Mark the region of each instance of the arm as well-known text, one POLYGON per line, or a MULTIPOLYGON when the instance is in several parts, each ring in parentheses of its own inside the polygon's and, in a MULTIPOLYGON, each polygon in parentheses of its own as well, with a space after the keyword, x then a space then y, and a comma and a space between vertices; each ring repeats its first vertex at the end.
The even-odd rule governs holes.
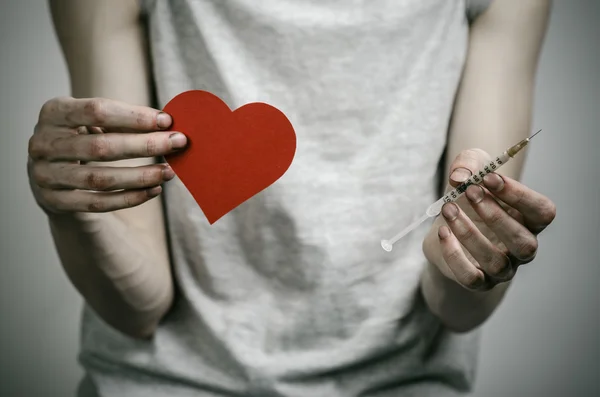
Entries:
MULTIPOLYGON (((130 336, 145 337, 150 335, 172 302, 173 290, 161 203, 159 197, 138 206, 108 213, 49 214, 50 228, 63 266, 69 278, 90 306, 109 324, 130 336)), ((149 106, 151 102, 149 71, 142 28, 139 19, 139 10, 135 0, 51 0, 50 5, 55 28, 69 69, 73 97, 78 98, 104 97, 142 106, 149 106)), ((129 159, 111 163, 110 166, 141 166, 155 163, 150 159, 129 159)))
MULTIPOLYGON (((537 64, 550 13, 550 0, 504 0, 493 2, 487 11, 478 18, 472 26, 469 43, 469 50, 463 76, 456 101, 449 136, 447 162, 445 166, 446 175, 451 175, 454 160, 464 149, 479 148, 494 156, 529 135, 537 64)), ((425 299, 430 309, 450 328, 457 331, 467 331, 480 325, 487 319, 499 304, 508 286, 508 282, 502 283, 485 292, 466 289, 430 263, 423 274, 421 285, 425 299)), ((516 180, 520 177, 525 155, 520 154, 498 172, 516 180)), ((437 233, 428 236, 423 246, 437 244, 437 233)))

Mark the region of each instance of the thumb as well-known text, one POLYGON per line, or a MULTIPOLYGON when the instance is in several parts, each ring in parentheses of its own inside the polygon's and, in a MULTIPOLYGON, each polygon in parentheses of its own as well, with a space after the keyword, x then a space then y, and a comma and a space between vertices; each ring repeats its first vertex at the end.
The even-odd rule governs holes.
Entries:
POLYGON ((451 189, 456 187, 465 181, 475 173, 479 171, 486 163, 490 161, 491 157, 489 154, 481 149, 469 149, 461 151, 451 164, 450 166, 448 184, 447 189, 451 189))

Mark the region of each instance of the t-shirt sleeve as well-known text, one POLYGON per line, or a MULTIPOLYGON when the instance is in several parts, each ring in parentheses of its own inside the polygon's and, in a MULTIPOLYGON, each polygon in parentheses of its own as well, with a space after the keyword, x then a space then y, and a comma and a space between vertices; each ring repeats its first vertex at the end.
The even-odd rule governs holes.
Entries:
POLYGON ((466 12, 468 21, 471 23, 489 7, 493 0, 465 0, 466 6, 466 12))

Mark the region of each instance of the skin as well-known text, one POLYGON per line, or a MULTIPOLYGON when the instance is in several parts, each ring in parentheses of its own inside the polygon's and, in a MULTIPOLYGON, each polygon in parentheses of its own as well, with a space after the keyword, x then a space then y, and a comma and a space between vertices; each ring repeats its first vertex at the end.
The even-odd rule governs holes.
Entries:
MULTIPOLYGON (((133 338, 150 338, 173 302, 173 286, 161 199, 161 184, 173 178, 173 171, 165 164, 158 163, 156 158, 186 147, 185 136, 169 129, 171 117, 151 107, 151 84, 147 48, 135 0, 50 0, 53 21, 70 72, 72 97, 52 98, 42 108, 29 146, 28 171, 32 191, 40 207, 46 212, 54 241, 65 272, 89 305, 112 327, 133 338), (127 54, 116 61, 108 53, 127 54)), ((536 235, 553 220, 555 209, 550 200, 517 182, 523 162, 523 155, 503 167, 503 176, 491 175, 486 179, 485 188, 471 187, 464 198, 455 205, 443 207, 445 216, 438 217, 423 244, 424 253, 430 263, 422 273, 421 288, 430 310, 453 331, 466 331, 478 326, 494 311, 518 266, 531 260, 537 249, 536 235), (448 216, 454 207, 457 215, 448 216)), ((457 169, 476 171, 490 153, 499 153, 528 134, 536 63, 549 13, 549 0, 504 0, 494 2, 488 11, 472 26, 468 59, 456 102, 448 139, 447 176, 457 169)), ((449 186, 457 184, 449 178, 449 186)))
POLYGON ((92 309, 112 327, 133 338, 147 338, 152 335, 160 320, 168 312, 173 300, 173 286, 161 199, 161 184, 174 176, 165 164, 157 164, 155 156, 161 156, 186 145, 185 137, 169 140, 174 131, 168 129, 172 121, 169 115, 161 121, 159 111, 151 107, 152 90, 146 44, 136 0, 53 0, 49 2, 56 31, 69 69, 72 97, 51 99, 43 107, 29 146, 29 174, 33 193, 40 206, 46 211, 51 231, 63 268, 71 281, 92 309), (74 134, 82 124, 91 134, 74 134), (71 188, 84 188, 98 193, 89 194, 71 188), (105 54, 127 54, 116 59, 105 54))
MULTIPOLYGON (((450 329, 457 332, 469 331, 481 325, 499 305, 519 267, 533 260, 538 248, 537 235, 552 222, 556 214, 555 205, 550 199, 518 182, 526 156, 525 150, 500 169, 498 174, 489 174, 482 187, 472 185, 456 204, 445 204, 441 216, 436 219, 423 243, 423 250, 429 264, 421 276, 421 290, 430 309, 450 329)), ((445 171, 448 176, 447 191, 456 186, 482 167, 483 163, 531 134, 531 121, 536 70, 550 14, 551 0, 496 0, 471 26, 467 59, 454 108, 448 139, 448 153, 445 171)))

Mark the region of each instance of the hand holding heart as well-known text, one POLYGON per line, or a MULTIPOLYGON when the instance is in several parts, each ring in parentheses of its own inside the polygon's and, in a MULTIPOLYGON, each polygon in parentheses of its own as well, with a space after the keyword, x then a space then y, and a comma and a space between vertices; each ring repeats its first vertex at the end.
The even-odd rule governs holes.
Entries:
POLYGON ((164 112, 154 109, 102 98, 78 99, 68 97, 51 99, 42 107, 34 133, 29 142, 28 172, 31 187, 37 202, 49 214, 74 213, 80 215, 88 213, 110 212, 139 205, 160 194, 162 184, 178 175, 204 211, 211 224, 240 204, 277 180, 290 166, 296 147, 295 133, 288 119, 274 107, 260 103, 247 104, 233 112, 217 97, 205 91, 188 91, 177 96, 168 103, 164 112), (165 156, 170 164, 151 164, 143 159, 165 156), (107 162, 127 160, 118 166, 107 162))
POLYGON ((29 142, 28 155, 28 172, 31 189, 38 204, 49 215, 70 213, 82 217, 87 214, 114 211, 139 205, 160 194, 161 184, 173 178, 175 174, 167 164, 151 164, 147 158, 167 155, 185 147, 187 140, 183 134, 165 130, 173 123, 169 115, 148 107, 136 106, 117 101, 101 98, 77 99, 69 97, 53 98, 45 103, 39 114, 39 118, 29 142), (108 163, 118 160, 127 160, 117 165, 108 163))

